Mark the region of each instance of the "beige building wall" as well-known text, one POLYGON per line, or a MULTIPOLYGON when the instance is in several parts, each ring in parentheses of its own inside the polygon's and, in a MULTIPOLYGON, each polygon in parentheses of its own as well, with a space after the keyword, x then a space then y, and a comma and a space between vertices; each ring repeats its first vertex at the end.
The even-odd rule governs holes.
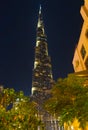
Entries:
MULTIPOLYGON (((81 32, 77 46, 75 50, 73 60, 72 62, 75 73, 76 74, 79 76, 82 76, 88 78, 88 0, 84 0, 84 5, 81 7, 80 12, 83 19, 83 25, 81 31, 81 32)), ((68 128, 64 130, 87 130, 88 130, 88 122, 87 124, 85 128, 86 129, 79 128, 79 123, 77 119, 74 119, 73 123, 71 125, 71 129, 70 129, 67 127, 68 128)), ((88 81, 88 79, 86 83, 87 85, 88 81)))
POLYGON ((77 72, 81 71, 88 70, 88 0, 85 0, 84 3, 84 4, 81 8, 80 12, 84 21, 83 24, 79 40, 76 48, 75 51, 72 63, 73 65, 74 71, 77 72))

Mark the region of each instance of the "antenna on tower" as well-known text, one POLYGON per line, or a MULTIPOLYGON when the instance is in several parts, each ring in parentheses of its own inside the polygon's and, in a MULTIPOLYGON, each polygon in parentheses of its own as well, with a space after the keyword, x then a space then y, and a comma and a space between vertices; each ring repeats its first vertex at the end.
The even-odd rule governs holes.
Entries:
POLYGON ((40 3, 39 14, 41 14, 41 5, 40 3))

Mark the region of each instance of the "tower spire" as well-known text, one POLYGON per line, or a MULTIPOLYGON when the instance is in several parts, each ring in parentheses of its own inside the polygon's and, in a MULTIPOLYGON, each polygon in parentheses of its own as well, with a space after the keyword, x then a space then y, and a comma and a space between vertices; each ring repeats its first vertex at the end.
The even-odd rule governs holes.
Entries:
POLYGON ((42 10, 41 5, 40 3, 39 14, 41 14, 41 8, 42 10))
MULTIPOLYGON (((42 10, 41 4, 40 3, 39 12, 38 21, 37 26, 37 30, 39 30, 41 29, 42 33, 45 34, 44 23, 43 21, 42 10)), ((39 31, 37 31, 37 32, 38 32, 39 31)))

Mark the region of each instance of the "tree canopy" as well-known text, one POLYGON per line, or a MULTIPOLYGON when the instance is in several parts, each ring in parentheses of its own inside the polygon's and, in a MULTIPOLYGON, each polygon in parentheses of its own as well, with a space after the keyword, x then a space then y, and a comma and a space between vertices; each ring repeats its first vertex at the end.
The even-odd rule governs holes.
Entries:
POLYGON ((75 76, 77 75, 71 74, 73 75, 70 75, 66 78, 61 79, 63 78, 58 79, 58 80, 52 89, 52 97, 46 101, 45 106, 44 106, 46 110, 52 114, 56 115, 56 117, 60 117, 60 120, 62 124, 65 122, 73 122, 74 119, 77 118, 80 124, 80 127, 84 128, 85 127, 87 122, 88 122, 88 87, 87 83, 85 86, 85 83, 86 79, 81 77, 75 76))
POLYGON ((37 115, 36 104, 33 102, 31 102, 29 97, 23 95, 25 94, 21 91, 19 92, 15 92, 15 90, 13 89, 6 88, 8 89, 2 89, 4 90, 0 91, 0 130, 25 130, 23 129, 28 130, 33 130, 38 129, 36 128, 40 125, 42 125, 41 121, 38 119, 36 115, 37 115))

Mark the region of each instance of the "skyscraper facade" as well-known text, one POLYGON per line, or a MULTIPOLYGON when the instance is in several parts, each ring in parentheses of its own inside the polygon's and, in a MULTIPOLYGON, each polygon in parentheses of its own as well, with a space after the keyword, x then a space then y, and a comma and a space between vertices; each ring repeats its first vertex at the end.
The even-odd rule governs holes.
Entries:
POLYGON ((32 95, 37 96, 39 96, 40 94, 41 99, 47 97, 50 90, 52 88, 53 82, 52 70, 51 59, 49 55, 48 56, 47 37, 45 33, 44 25, 42 13, 41 7, 40 5, 38 20, 36 32, 36 42, 35 53, 34 66, 32 80, 32 95))
POLYGON ((54 82, 52 72, 51 58, 50 57, 48 54, 48 50, 47 37, 45 32, 43 19, 41 6, 40 5, 38 20, 36 31, 36 39, 35 54, 34 65, 32 79, 32 87, 31 94, 32 100, 34 100, 37 104, 37 108, 39 113, 38 114, 38 118, 39 116, 45 125, 45 129, 43 129, 39 127, 38 130, 63 130, 63 127, 59 126, 58 124, 58 120, 56 119, 47 112, 42 108, 42 105, 46 99, 48 99, 51 95, 51 91, 50 93, 52 86, 53 88, 54 82))

